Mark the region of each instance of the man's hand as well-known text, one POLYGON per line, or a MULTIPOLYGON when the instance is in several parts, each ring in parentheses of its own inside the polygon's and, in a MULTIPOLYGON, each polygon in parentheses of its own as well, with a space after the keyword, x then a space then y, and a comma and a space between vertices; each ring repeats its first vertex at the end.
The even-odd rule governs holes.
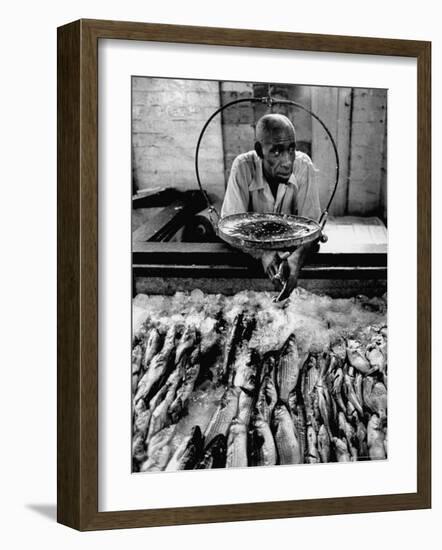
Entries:
POLYGON ((287 259, 282 262, 280 269, 280 274, 285 274, 284 281, 284 285, 280 293, 276 299, 277 302, 282 301, 289 297, 290 295, 297 286, 299 274, 305 259, 305 257, 309 248, 309 245, 305 245, 296 249, 287 259), (282 264, 287 264, 283 269, 282 264))
POLYGON ((282 286, 281 280, 279 276, 279 272, 281 261, 277 253, 273 251, 265 252, 261 255, 261 260, 263 267, 264 271, 274 284, 280 289, 282 286))

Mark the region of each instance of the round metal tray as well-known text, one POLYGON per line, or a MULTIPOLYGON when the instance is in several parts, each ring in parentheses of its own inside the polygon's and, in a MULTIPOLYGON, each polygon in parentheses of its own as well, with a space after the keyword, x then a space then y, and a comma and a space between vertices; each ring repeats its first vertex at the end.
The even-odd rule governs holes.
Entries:
POLYGON ((221 238, 233 246, 242 249, 289 250, 321 238, 321 228, 318 223, 308 218, 293 215, 266 213, 243 213, 224 217, 218 223, 218 233, 221 238))

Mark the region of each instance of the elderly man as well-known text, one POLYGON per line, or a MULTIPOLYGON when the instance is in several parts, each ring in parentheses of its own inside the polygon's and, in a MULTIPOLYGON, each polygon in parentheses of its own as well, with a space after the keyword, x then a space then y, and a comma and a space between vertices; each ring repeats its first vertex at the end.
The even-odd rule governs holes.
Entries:
MULTIPOLYGON (((239 155, 233 162, 221 213, 222 217, 233 214, 249 212, 294 214, 318 220, 321 213, 318 192, 315 180, 315 169, 311 160, 307 155, 296 150, 295 129, 290 120, 281 114, 271 114, 263 116, 257 123, 256 128, 255 150, 239 155)), ((280 299, 287 297, 297 285, 299 273, 310 245, 299 246, 287 259, 281 259, 281 254, 273 252, 265 252, 259 255, 266 273, 275 283, 281 282, 284 286, 280 299)))

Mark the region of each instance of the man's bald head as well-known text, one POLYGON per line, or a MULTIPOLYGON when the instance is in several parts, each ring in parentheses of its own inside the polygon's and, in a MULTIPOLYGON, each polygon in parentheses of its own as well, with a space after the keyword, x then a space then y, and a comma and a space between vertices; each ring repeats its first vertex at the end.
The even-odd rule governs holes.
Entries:
POLYGON ((267 114, 260 118, 256 124, 255 137, 256 142, 265 143, 272 139, 272 136, 285 135, 292 138, 295 142, 295 129, 291 121, 285 116, 281 114, 267 114))
POLYGON ((280 183, 287 183, 292 173, 294 163, 296 154, 295 130, 293 125, 289 119, 283 115, 279 114, 269 114, 260 118, 257 123, 255 133, 256 137, 255 144, 255 151, 262 160, 264 175, 269 183, 275 186, 280 183))

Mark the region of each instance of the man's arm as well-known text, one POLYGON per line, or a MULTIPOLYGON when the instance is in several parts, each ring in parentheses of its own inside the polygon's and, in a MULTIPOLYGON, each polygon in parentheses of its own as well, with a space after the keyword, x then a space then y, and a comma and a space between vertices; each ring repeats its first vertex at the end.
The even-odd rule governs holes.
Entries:
MULTIPOLYGON (((321 214, 321 210, 316 175, 316 170, 310 158, 306 155, 301 153, 300 161, 295 168, 295 175, 298 185, 297 203, 298 209, 298 215, 306 217, 318 221, 321 214)), ((279 301, 286 299, 293 291, 297 286, 299 275, 302 267, 309 253, 318 250, 318 241, 299 246, 286 260, 286 265, 281 265, 280 270, 281 278, 284 282, 283 288, 276 300, 279 301)))

